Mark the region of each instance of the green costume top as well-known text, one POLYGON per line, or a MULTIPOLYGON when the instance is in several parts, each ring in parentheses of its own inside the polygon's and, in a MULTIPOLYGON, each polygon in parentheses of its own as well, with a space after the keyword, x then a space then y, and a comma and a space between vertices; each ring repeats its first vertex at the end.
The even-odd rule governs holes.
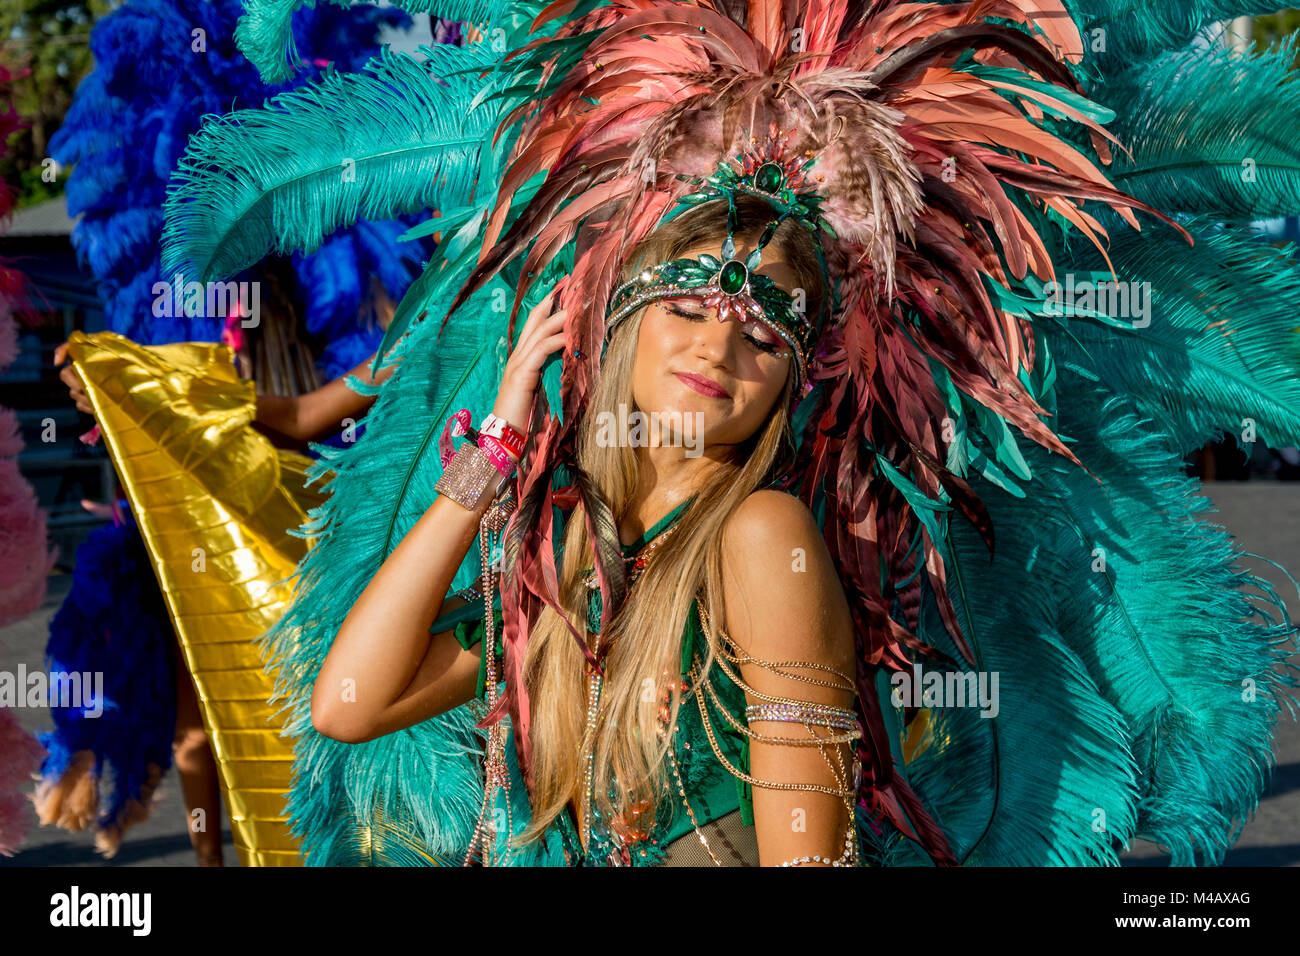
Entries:
MULTIPOLYGON (((740 809, 743 824, 753 826, 752 787, 728 771, 717 758, 705 733, 693 687, 682 694, 674 736, 674 752, 690 808, 700 826, 740 809)), ((648 839, 630 847, 630 865, 653 865, 661 862, 664 847, 692 831, 692 823, 670 773, 669 794, 660 803, 658 819, 648 839)), ((566 855, 572 862, 598 866, 607 865, 615 845, 600 840, 597 826, 584 854, 571 810, 567 810, 557 819, 566 855)), ((728 764, 749 775, 748 739, 721 716, 707 691, 704 697, 715 739, 728 764)), ((455 639, 467 650, 480 642, 486 631, 481 602, 471 602, 434 622, 433 632, 448 630, 455 621, 455 639)), ((684 634, 680 673, 684 683, 693 659, 701 664, 708 650, 696 606, 693 602, 684 634)), ((743 691, 715 664, 708 678, 732 717, 745 726, 745 699, 743 691)), ((630 558, 671 525, 691 502, 688 498, 630 545, 623 545, 624 555, 630 558)), ((601 602, 600 590, 593 590, 588 618, 588 629, 598 630, 601 602)), ((498 594, 494 602, 498 661, 501 654, 502 619, 498 594)), ((482 655, 476 695, 485 696, 486 657, 482 655)))

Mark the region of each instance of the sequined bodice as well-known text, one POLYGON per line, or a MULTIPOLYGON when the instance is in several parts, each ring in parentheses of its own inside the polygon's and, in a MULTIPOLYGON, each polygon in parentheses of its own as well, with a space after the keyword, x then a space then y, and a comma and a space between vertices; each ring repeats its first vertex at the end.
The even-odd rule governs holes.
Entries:
MULTIPOLYGON (((731 766, 748 773, 748 740, 718 712, 718 702, 725 706, 733 719, 744 724, 745 694, 715 664, 709 676, 718 700, 706 693, 703 697, 713 731, 713 744, 705 731, 697 696, 689 685, 693 661, 698 668, 706 653, 706 644, 696 608, 693 604, 684 630, 680 674, 688 689, 682 693, 678 716, 672 731, 676 772, 669 772, 668 789, 661 797, 656 823, 642 839, 622 849, 609 839, 609 830, 599 819, 593 820, 593 835, 584 851, 573 809, 567 809, 552 825, 567 861, 572 865, 654 865, 662 860, 665 847, 675 839, 691 833, 694 825, 703 825, 740 808, 744 824, 753 824, 750 786, 734 777, 714 755, 714 743, 731 766)), ((690 504, 689 498, 649 529, 632 544, 622 546, 625 558, 632 558, 672 525, 690 504)), ((456 625, 457 640, 468 648, 482 639, 484 628, 481 616, 477 619, 456 625)), ((588 628, 593 634, 598 632, 601 603, 599 588, 589 590, 588 628)), ((500 612, 496 609, 497 634, 501 635, 500 612)))
MULTIPOLYGON (((692 666, 700 666, 707 649, 697 610, 693 604, 684 630, 679 674, 685 687, 673 733, 673 754, 656 824, 636 842, 621 848, 599 819, 593 820, 593 834, 583 852, 575 820, 569 812, 562 821, 566 851, 585 865, 654 865, 662 860, 664 849, 674 840, 690 833, 695 825, 703 825, 741 807, 745 823, 752 823, 750 787, 729 774, 712 749, 715 743, 730 765, 748 772, 748 750, 746 738, 717 713, 717 704, 707 692, 702 699, 708 709, 714 743, 710 741, 699 711, 699 699, 690 682, 692 666)), ((715 666, 710 678, 719 701, 737 721, 744 722, 744 693, 715 666)), ((623 547, 624 557, 631 560, 671 528, 690 503, 689 498, 649 529, 637 541, 623 547)), ((602 598, 597 587, 590 590, 588 625, 593 634, 598 632, 602 598)))

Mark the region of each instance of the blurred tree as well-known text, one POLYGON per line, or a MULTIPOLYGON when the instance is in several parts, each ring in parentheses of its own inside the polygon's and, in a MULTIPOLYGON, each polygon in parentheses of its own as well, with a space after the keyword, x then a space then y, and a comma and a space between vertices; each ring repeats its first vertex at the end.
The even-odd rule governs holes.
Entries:
POLYGON ((4 46, 3 58, 7 65, 30 71, 14 84, 14 104, 29 126, 12 135, 0 163, 0 176, 19 190, 18 208, 61 194, 63 177, 52 183, 43 174, 49 139, 59 127, 77 86, 94 65, 87 43, 94 21, 120 5, 119 0, 5 0, 0 5, 0 41, 4 46))
POLYGON ((1287 36, 1300 32, 1300 10, 1293 9, 1266 16, 1253 17, 1253 38, 1256 50, 1261 50, 1287 36))

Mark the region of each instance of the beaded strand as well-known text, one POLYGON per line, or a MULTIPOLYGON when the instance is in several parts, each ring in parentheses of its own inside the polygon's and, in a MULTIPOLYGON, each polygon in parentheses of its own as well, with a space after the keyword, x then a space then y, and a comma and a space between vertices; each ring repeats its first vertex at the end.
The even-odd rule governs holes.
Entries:
MULTIPOLYGON (((497 865, 495 835, 490 839, 487 832, 498 790, 506 795, 506 837, 513 833, 512 811, 509 798, 510 780, 505 757, 505 729, 501 719, 488 728, 488 739, 485 751, 485 783, 483 804, 462 865, 469 866, 473 859, 475 847, 480 845, 483 866, 497 865)), ((481 518, 479 535, 482 566, 482 595, 486 605, 484 646, 486 711, 490 711, 498 698, 499 679, 495 650, 495 623, 492 606, 495 571, 491 564, 491 550, 492 536, 504 527, 508 519, 513 496, 511 491, 491 505, 481 518)))
MULTIPOLYGON (((730 715, 720 701, 709 679, 702 679, 696 675, 698 661, 698 657, 693 661, 690 673, 703 727, 715 756, 728 772, 751 785, 769 789, 823 792, 843 798, 849 819, 845 840, 845 849, 837 862, 817 855, 799 859, 803 862, 826 862, 832 865, 858 865, 858 850, 855 837, 855 815, 853 806, 858 782, 859 765, 855 756, 853 780, 854 791, 838 790, 815 784, 792 784, 764 781, 746 774, 731 765, 722 753, 715 736, 703 695, 698 692, 698 687, 703 684, 720 711, 730 720, 730 715)), ((837 768, 826 754, 824 745, 835 738, 827 737, 813 741, 830 768, 842 780, 846 775, 837 747, 833 752, 837 768)), ((775 703, 803 707, 810 706, 805 702, 758 693, 735 674, 733 680, 746 692, 775 703)), ((699 612, 701 625, 710 644, 714 643, 708 615, 700 601, 699 612)), ((733 676, 720 656, 718 661, 728 676, 733 676)), ((746 728, 738 728, 752 738, 757 736, 746 728)), ((861 735, 855 727, 850 740, 861 735)), ((813 729, 805 720, 805 726, 815 738, 813 729)), ((780 743, 796 743, 781 737, 780 743)), ((841 714, 846 713, 841 708, 833 708, 841 714)), ((801 665, 805 662, 792 662, 801 665)))
MULTIPOLYGON (((714 864, 719 867, 723 865, 711 848, 705 835, 701 829, 687 796, 684 784, 673 748, 669 746, 667 753, 682 803, 690 820, 695 833, 714 864)), ((674 722, 673 735, 675 739, 680 726, 674 722)), ((663 733, 662 726, 660 732, 663 733)))

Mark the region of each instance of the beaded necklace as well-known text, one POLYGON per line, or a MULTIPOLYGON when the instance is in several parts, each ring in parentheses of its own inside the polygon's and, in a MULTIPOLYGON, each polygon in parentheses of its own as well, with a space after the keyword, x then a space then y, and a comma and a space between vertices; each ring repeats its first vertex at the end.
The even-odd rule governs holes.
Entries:
MULTIPOLYGON (((579 816, 579 835, 585 851, 591 842, 594 807, 594 747, 603 681, 598 673, 591 672, 588 679, 587 710, 583 744, 584 773, 581 812, 579 816)), ((639 548, 636 543, 624 547, 637 549, 632 553, 624 556, 629 587, 640 577, 655 551, 678 527, 675 521, 694 499, 692 497, 681 503, 653 527, 672 522, 668 527, 655 533, 639 548)), ((631 862, 626 847, 617 846, 611 852, 609 863, 615 865, 626 865, 631 862)), ((595 646, 592 651, 598 653, 601 639, 598 614, 589 613, 588 626, 595 634, 595 646)), ((585 576, 584 582, 589 591, 598 592, 598 582, 594 569, 585 576)))

